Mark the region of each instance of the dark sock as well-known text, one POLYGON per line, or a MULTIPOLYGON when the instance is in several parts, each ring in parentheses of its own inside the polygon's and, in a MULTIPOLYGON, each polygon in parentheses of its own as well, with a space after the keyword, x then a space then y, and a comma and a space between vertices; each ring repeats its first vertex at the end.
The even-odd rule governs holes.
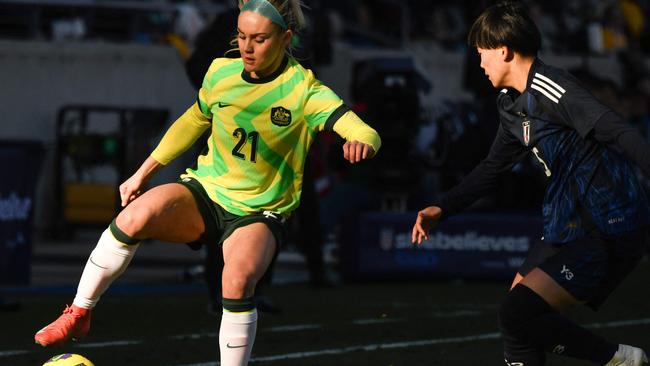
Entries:
POLYGON ((538 295, 526 286, 518 285, 507 295, 520 297, 522 302, 521 306, 529 310, 531 316, 526 317, 522 324, 525 335, 530 341, 548 352, 591 361, 602 365, 607 363, 613 356, 617 349, 618 345, 610 342, 578 325, 553 309, 538 295))
POLYGON ((580 326, 571 321, 567 318, 556 312, 543 315, 530 321, 529 324, 529 336, 532 341, 543 346, 546 351, 571 357, 588 360, 603 365, 610 361, 617 350, 618 344, 612 343, 580 326))

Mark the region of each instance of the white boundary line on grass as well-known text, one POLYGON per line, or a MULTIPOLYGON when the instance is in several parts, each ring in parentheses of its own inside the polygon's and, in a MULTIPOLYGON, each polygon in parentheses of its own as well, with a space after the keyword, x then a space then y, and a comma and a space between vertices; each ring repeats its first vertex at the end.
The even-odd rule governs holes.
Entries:
POLYGON ((650 318, 644 318, 640 319, 624 320, 619 321, 615 321, 600 323, 592 323, 585 326, 591 328, 599 329, 600 328, 613 328, 629 326, 644 325, 650 324, 650 318))
POLYGON ((76 344, 76 347, 83 348, 98 348, 111 347, 120 346, 135 345, 145 343, 141 340, 119 340, 117 341, 100 342, 88 343, 82 343, 76 344))
MULTIPOLYGON (((337 355, 359 351, 373 351, 385 349, 404 348, 423 346, 428 346, 437 344, 462 343, 473 341, 499 338, 500 333, 488 333, 477 335, 436 339, 413 341, 359 345, 346 347, 306 352, 299 352, 273 356, 259 357, 252 358, 250 362, 265 362, 292 359, 296 359, 326 355, 337 355)), ((181 365, 184 366, 196 366, 194 365, 181 365)))
POLYGON ((308 330, 321 329, 323 325, 319 324, 300 324, 298 325, 293 325, 279 326, 271 327, 263 329, 264 331, 269 332, 284 332, 299 331, 308 330))
MULTIPOLYGON (((313 357, 325 355, 337 355, 359 351, 374 351, 384 349, 405 348, 427 346, 439 344, 458 343, 473 342, 471 341, 496 339, 500 337, 500 333, 489 333, 459 337, 443 338, 424 340, 361 345, 305 352, 297 352, 272 356, 256 357, 251 359, 250 362, 265 362, 292 359, 297 359, 313 357)), ((586 327, 591 328, 612 328, 650 324, 650 318, 587 324, 586 327)), ((211 362, 175 365, 176 366, 218 366, 219 362, 211 362)))
MULTIPOLYGON (((336 355, 360 351, 372 351, 384 349, 404 348, 426 346, 438 344, 457 343, 469 342, 479 340, 495 339, 499 337, 500 333, 486 333, 475 335, 456 337, 387 343, 383 343, 364 345, 359 345, 346 347, 304 352, 299 352, 270 356, 258 357, 251 359, 251 362, 264 362, 288 359, 296 359, 314 357, 324 355, 336 355)), ((650 318, 635 319, 587 324, 586 327, 598 329, 603 328, 616 328, 629 326, 650 325, 650 318)), ((101 342, 78 344, 77 347, 90 348, 99 348, 142 344, 143 340, 117 340, 119 341, 101 342)), ((27 350, 0 350, 0 358, 22 355, 31 352, 27 350)), ((217 362, 206 362, 178 365, 175 366, 215 366, 220 364, 217 362)), ((307 329, 313 329, 314 325, 308 325, 307 329)), ((169 336, 171 340, 179 336, 169 336)), ((299 330, 301 326, 293 326, 299 330)))
POLYGON ((20 355, 29 353, 29 351, 25 350, 11 350, 7 351, 0 351, 0 357, 7 357, 20 355))
MULTIPOLYGON (((322 350, 305 352, 298 352, 273 356, 257 357, 250 359, 250 363, 259 362, 266 362, 293 359, 297 359, 313 357, 325 355, 337 355, 359 351, 374 351, 383 349, 404 348, 420 346, 426 346, 438 344, 455 343, 461 343, 473 341, 499 338, 500 333, 488 333, 472 336, 456 337, 426 340, 388 343, 361 345, 352 346, 341 348, 326 349, 322 350)), ((177 365, 174 366, 217 366, 220 362, 215 361, 211 362, 177 365)))

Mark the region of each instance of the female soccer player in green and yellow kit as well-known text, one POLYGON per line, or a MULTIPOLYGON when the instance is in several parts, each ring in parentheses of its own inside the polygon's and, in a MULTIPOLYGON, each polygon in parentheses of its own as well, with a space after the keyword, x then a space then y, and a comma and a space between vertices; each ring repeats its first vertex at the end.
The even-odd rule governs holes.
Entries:
POLYGON ((138 170, 119 187, 123 209, 101 236, 84 269, 73 303, 57 320, 35 334, 35 341, 44 346, 60 344, 68 340, 85 336, 89 329, 91 310, 112 281, 126 269, 141 240, 152 239, 181 243, 194 243, 223 246, 224 264, 222 285, 223 309, 219 339, 222 366, 247 365, 256 333, 257 314, 253 298, 256 283, 268 268, 282 240, 284 221, 299 204, 304 164, 309 148, 318 132, 331 129, 347 140, 343 147, 344 158, 353 163, 375 156, 381 144, 378 134, 345 105, 339 97, 316 79, 311 71, 304 68, 288 54, 292 36, 305 24, 298 0, 251 0, 242 4, 237 26, 237 42, 241 57, 236 59, 219 58, 214 60, 205 77, 196 102, 169 128, 157 147, 138 170), (207 129, 212 130, 204 154, 198 157, 196 164, 182 175, 180 182, 161 185, 146 191, 142 190, 154 173, 185 151, 207 129))

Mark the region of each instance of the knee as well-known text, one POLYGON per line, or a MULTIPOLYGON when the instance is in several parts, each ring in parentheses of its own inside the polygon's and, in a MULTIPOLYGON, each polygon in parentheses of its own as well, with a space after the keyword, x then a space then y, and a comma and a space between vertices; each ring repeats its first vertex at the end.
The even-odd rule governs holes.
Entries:
POLYGON ((531 289, 523 285, 516 285, 506 296, 502 302, 498 311, 499 325, 502 330, 516 331, 524 327, 527 322, 541 315, 554 311, 549 304, 531 289))
POLYGON ((135 209, 127 207, 119 213, 115 220, 115 223, 120 230, 131 237, 136 238, 143 239, 142 236, 148 220, 150 216, 150 212, 146 208, 140 207, 139 209, 135 209))
POLYGON ((497 315, 498 317, 498 325, 500 330, 504 336, 510 336, 521 332, 524 321, 525 321, 522 306, 526 306, 519 302, 517 296, 513 296, 512 292, 509 292, 500 304, 497 315))
POLYGON ((223 298, 240 299, 250 297, 253 295, 256 283, 252 275, 244 271, 238 270, 227 270, 225 268, 222 277, 222 286, 223 298))
POLYGON ((545 357, 544 350, 530 342, 528 334, 528 322, 541 312, 536 305, 535 298, 532 291, 524 286, 518 285, 506 295, 499 308, 498 313, 498 323, 502 336, 504 347, 504 356, 506 361, 506 365, 517 365, 536 366, 545 364, 545 357))

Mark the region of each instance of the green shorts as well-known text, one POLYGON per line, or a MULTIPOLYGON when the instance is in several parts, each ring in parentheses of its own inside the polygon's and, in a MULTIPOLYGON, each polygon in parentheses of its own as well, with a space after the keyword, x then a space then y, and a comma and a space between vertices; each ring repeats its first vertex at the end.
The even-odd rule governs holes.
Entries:
POLYGON ((225 240, 238 228, 254 223, 259 222, 265 223, 274 236, 279 249, 286 235, 285 218, 279 214, 268 211, 261 212, 243 216, 232 214, 210 199, 204 188, 196 179, 190 178, 179 179, 178 182, 188 188, 194 197, 204 222, 205 229, 204 232, 198 240, 187 244, 193 249, 198 250, 204 245, 215 244, 222 245, 225 240))

